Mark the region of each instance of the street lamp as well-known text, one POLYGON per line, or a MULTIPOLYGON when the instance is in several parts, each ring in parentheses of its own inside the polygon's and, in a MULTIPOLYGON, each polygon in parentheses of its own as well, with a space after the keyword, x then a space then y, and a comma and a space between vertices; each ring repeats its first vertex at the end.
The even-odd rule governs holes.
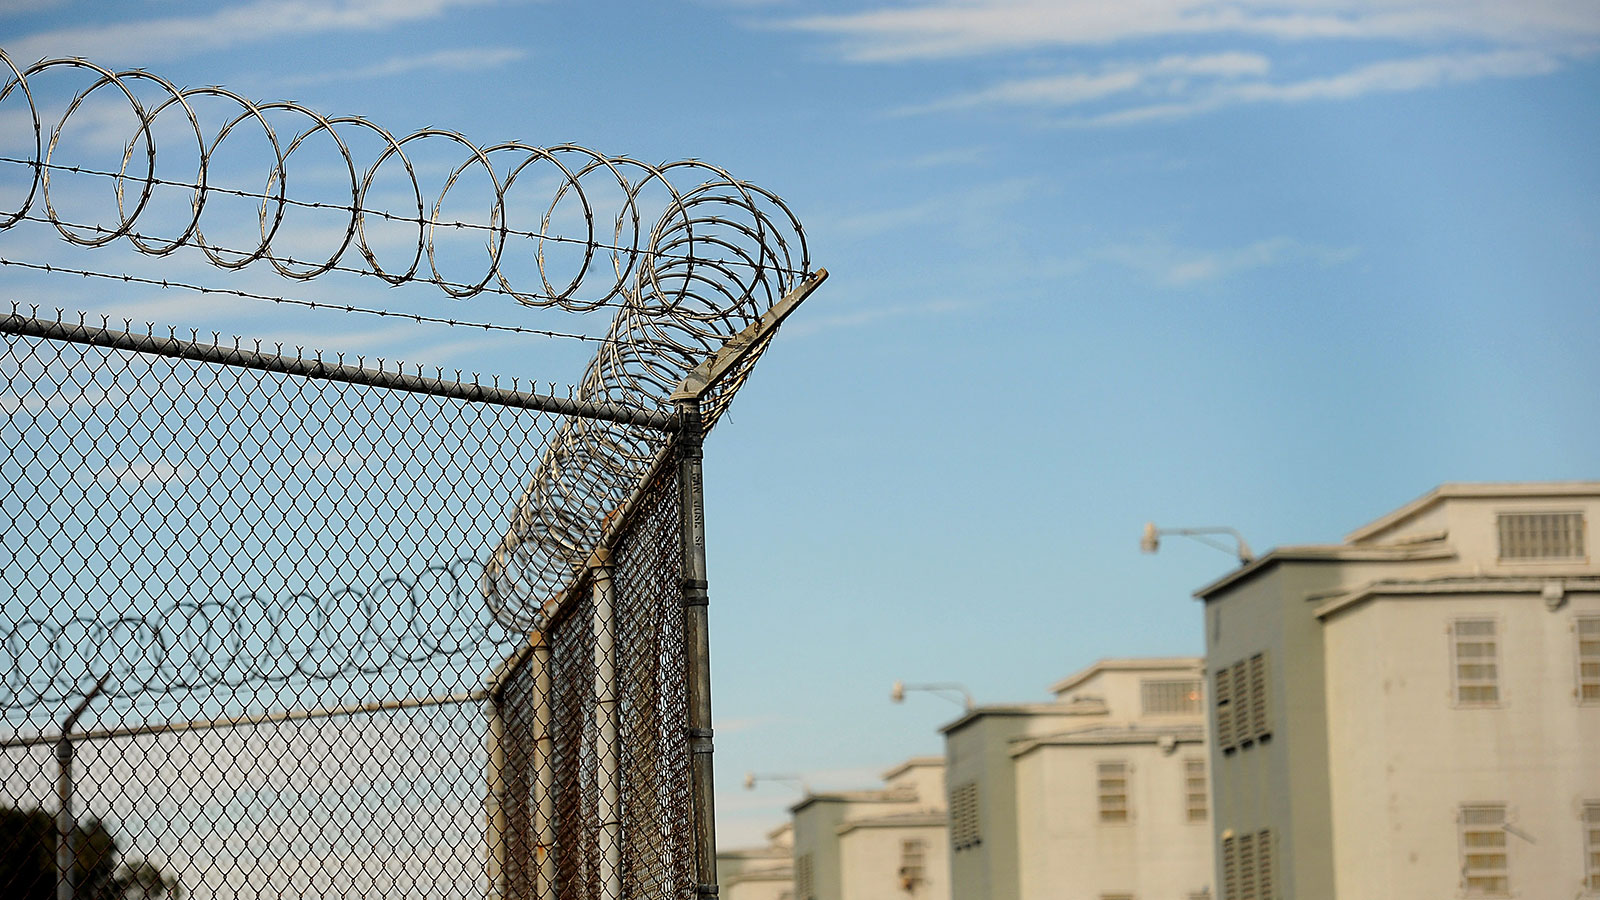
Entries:
POLYGON ((932 693, 951 702, 958 703, 965 709, 970 711, 975 705, 973 696, 963 684, 952 682, 908 684, 896 679, 892 686, 890 696, 893 703, 904 703, 906 691, 916 691, 932 693), (962 698, 958 701, 953 695, 958 695, 962 698))
POLYGON ((743 784, 746 791, 753 791, 758 783, 763 781, 787 783, 796 786, 802 794, 808 794, 809 790, 805 781, 800 775, 788 774, 759 774, 752 771, 745 774, 743 784))
POLYGON ((1188 528, 1158 528, 1152 521, 1145 524, 1140 546, 1143 552, 1152 554, 1158 552, 1161 535, 1176 535, 1185 536, 1224 552, 1236 555, 1241 565, 1250 563, 1255 557, 1242 535, 1235 529, 1225 526, 1212 526, 1188 528), (1236 546, 1231 548, 1225 544, 1210 539, 1210 535, 1224 535, 1230 537, 1236 542, 1236 546))

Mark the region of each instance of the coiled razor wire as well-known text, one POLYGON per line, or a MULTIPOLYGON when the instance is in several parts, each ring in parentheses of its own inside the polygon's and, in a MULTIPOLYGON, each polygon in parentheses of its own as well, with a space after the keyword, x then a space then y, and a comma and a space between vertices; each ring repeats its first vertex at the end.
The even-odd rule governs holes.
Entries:
MULTIPOLYGON (((670 394, 687 372, 757 318, 810 272, 811 264, 801 224, 777 196, 695 159, 654 165, 569 144, 544 147, 512 141, 481 147, 456 132, 430 128, 399 137, 360 116, 329 117, 294 101, 254 102, 222 87, 182 88, 145 70, 112 71, 80 58, 47 59, 21 69, 0 49, 8 79, 0 94, 0 113, 23 102, 33 132, 31 154, 0 161, 29 171, 19 204, 0 209, 0 233, 30 219, 45 219, 67 242, 90 249, 122 240, 149 257, 196 249, 217 269, 238 270, 264 261, 285 278, 308 281, 336 269, 375 276, 391 284, 430 283, 457 300, 489 291, 508 294, 524 305, 586 312, 613 305, 619 309, 580 382, 577 399, 671 413, 670 394), (62 135, 88 118, 84 110, 107 99, 126 106, 137 125, 125 140, 117 171, 98 170, 66 157, 62 135), (293 156, 312 139, 332 141, 347 179, 349 204, 296 201, 289 194, 293 156), (100 175, 113 183, 117 220, 87 225, 59 213, 51 175, 66 172, 100 175), (260 163, 259 192, 228 190, 213 184, 211 168, 225 142, 257 131, 272 150, 260 163), (343 222, 319 262, 281 251, 286 211, 298 206, 339 211, 343 222), (226 247, 206 238, 208 200, 221 195, 245 196, 258 203, 259 241, 248 247, 226 247), (454 281, 441 275, 435 237, 463 229, 475 229, 484 237, 488 263, 480 278, 454 281), (178 233, 160 237, 138 226, 159 187, 185 190, 191 213, 178 233), (469 173, 492 184, 493 199, 478 222, 450 221, 442 214, 448 195, 469 173), (436 193, 426 189, 415 159, 421 147, 452 147, 459 157, 436 193), (534 240, 535 283, 518 283, 504 266, 510 236, 534 240), (70 73, 90 80, 61 107, 46 106, 35 89, 49 75, 70 73), (367 232, 375 221, 415 227, 415 244, 381 256, 367 232), (509 201, 513 185, 553 176, 556 185, 543 208, 521 209, 509 201), (157 178, 157 153, 193 155, 192 181, 157 178), (554 271, 545 251, 559 244, 575 245, 579 260, 569 279, 554 271), (374 185, 399 166, 404 209, 386 207, 374 185), (581 210, 581 238, 562 237, 551 227, 559 212, 581 210), (349 139, 359 134, 383 147, 370 163, 358 166, 349 139), (196 112, 201 101, 237 110, 214 122, 196 112), (183 136, 177 147, 157 143, 158 125, 173 125, 183 136), (666 196, 647 228, 643 195, 666 196), (290 134, 272 123, 290 116, 309 124, 290 134), (599 197, 619 198, 616 209, 597 209, 599 197)), ((538 628, 545 602, 565 588, 666 445, 667 435, 657 429, 573 417, 549 438, 481 588, 495 617, 508 628, 538 628)), ((759 346, 701 405, 707 429, 720 417, 764 346, 759 346)))

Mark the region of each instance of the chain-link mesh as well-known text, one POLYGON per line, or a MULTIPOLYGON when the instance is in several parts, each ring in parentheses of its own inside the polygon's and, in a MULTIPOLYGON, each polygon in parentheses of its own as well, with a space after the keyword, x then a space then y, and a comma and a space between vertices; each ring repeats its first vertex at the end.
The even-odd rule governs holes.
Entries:
POLYGON ((615 543, 608 587, 599 573, 571 594, 506 684, 500 707, 517 753, 506 752, 504 815, 507 825, 505 892, 508 897, 571 900, 693 897, 695 890, 685 648, 680 578, 682 565, 676 469, 662 466, 641 492, 615 543), (581 841, 561 841, 560 835, 583 835, 581 841), (547 751, 551 765, 539 764, 547 751))
POLYGON ((680 897, 693 892, 676 483, 670 465, 642 490, 617 538, 607 640, 617 650, 597 657, 596 594, 577 589, 534 640, 505 631, 484 609, 480 579, 561 415, 511 403, 468 399, 467 384, 429 393, 223 364, 175 351, 165 355, 7 333, 0 433, 0 510, 7 522, 0 548, 0 715, 0 897, 57 897, 61 879, 73 898, 190 897, 680 897), (56 831, 71 834, 58 861, 56 831), (509 658, 511 677, 492 682, 509 658))

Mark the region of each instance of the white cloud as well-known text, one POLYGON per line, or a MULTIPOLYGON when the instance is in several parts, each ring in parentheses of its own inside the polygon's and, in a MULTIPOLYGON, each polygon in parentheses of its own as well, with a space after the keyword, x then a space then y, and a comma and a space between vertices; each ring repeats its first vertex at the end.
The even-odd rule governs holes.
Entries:
POLYGON ((788 28, 833 36, 841 54, 850 60, 883 62, 953 57, 1053 47, 1098 47, 1124 41, 1166 37, 1212 35, 1255 36, 1286 40, 1416 40, 1469 39, 1521 44, 1585 44, 1600 38, 1600 5, 1588 0, 1522 0, 1513 4, 1494 0, 1128 0, 1116 3, 1069 0, 942 0, 855 13, 795 18, 782 23, 788 28))
POLYGON ((528 55, 523 49, 506 47, 480 47, 446 50, 424 55, 395 57, 373 65, 350 69, 322 71, 283 79, 278 82, 282 87, 298 87, 317 84, 378 79, 428 70, 460 72, 476 72, 500 67, 524 58, 528 55))
POLYGON ((258 0, 200 15, 180 16, 63 28, 10 41, 6 53, 19 62, 70 55, 87 57, 102 65, 141 64, 252 43, 283 36, 346 31, 371 31, 403 23, 438 17, 454 7, 484 4, 495 0, 338 0, 329 3, 312 0, 258 0))
POLYGON ((1095 73, 1070 73, 1007 81, 986 89, 961 94, 902 112, 916 113, 992 105, 1055 107, 1078 105, 1149 87, 1155 82, 1171 83, 1173 79, 1198 76, 1225 79, 1265 75, 1272 65, 1267 58, 1258 54, 1224 53, 1204 56, 1170 56, 1150 62, 1113 64, 1095 73))
POLYGON ((1420 90, 1487 79, 1545 75, 1600 52, 1600 4, 1589 0, 1326 0, 1129 0, 1115 4, 1082 0, 919 0, 908 4, 845 14, 790 18, 781 27, 830 36, 837 54, 848 61, 886 63, 935 62, 992 55, 1025 63, 1033 74, 899 109, 902 115, 994 107, 1042 110, 1081 108, 1086 111, 1068 124, 1119 125, 1179 118, 1242 104, 1349 100, 1372 93, 1420 90), (1203 41, 1211 48, 1228 41, 1243 45, 1207 54, 1152 57, 1149 48, 1154 42, 1203 41))
POLYGON ((1113 245, 1095 252, 1093 256, 1102 261, 1135 271, 1167 287, 1180 288, 1219 280, 1242 272, 1296 263, 1308 263, 1324 266, 1338 265, 1354 258, 1358 251, 1353 248, 1335 248, 1309 244, 1283 236, 1256 241, 1239 249, 1203 250, 1175 247, 1163 241, 1153 240, 1142 243, 1113 245))
POLYGON ((1428 56, 1372 63, 1329 76, 1282 82, 1258 80, 1208 86, 1175 101, 1129 106, 1119 110, 1068 121, 1070 125, 1111 126, 1182 118, 1231 106, 1265 103, 1298 103, 1316 101, 1347 100, 1373 93, 1395 93, 1494 78, 1525 77, 1550 73, 1561 67, 1563 60, 1552 54, 1531 50, 1428 56))

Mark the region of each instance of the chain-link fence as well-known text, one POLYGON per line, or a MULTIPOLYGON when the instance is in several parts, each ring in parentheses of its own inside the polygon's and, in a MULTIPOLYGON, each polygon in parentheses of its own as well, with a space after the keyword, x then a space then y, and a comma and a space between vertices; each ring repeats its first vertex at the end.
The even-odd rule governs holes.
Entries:
POLYGON ((581 415, 660 430, 665 419, 505 388, 158 333, 140 335, 15 316, 5 320, 5 423, 0 425, 0 593, 0 714, 0 897, 388 897, 675 898, 695 895, 704 867, 694 759, 709 706, 694 717, 694 614, 704 582, 686 575, 698 532, 684 526, 684 442, 668 444, 625 504, 605 514, 604 539, 530 635, 506 629, 483 602, 489 583, 511 583, 494 548, 505 546, 550 439, 581 415))

